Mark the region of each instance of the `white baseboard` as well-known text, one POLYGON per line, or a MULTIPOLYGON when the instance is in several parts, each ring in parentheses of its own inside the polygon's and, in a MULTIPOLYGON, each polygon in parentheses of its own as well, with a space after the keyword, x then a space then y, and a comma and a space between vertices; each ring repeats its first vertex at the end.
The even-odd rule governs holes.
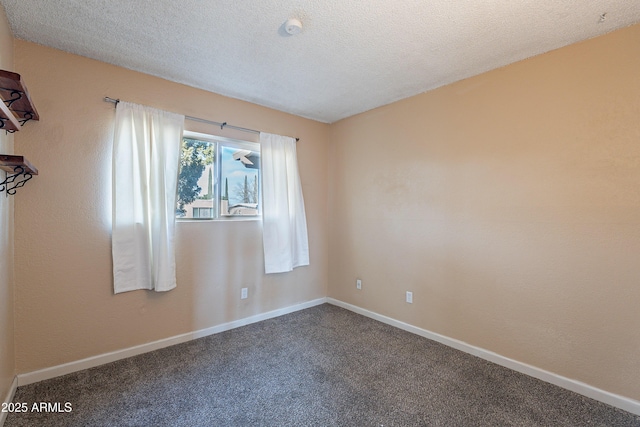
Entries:
MULTIPOLYGON (((14 377, 10 388, 3 402, 8 403, 12 402, 18 385, 18 378, 14 377)), ((8 412, 4 412, 0 411, 0 427, 2 427, 3 426, 8 415, 8 412)))
POLYGON ((325 297, 310 301, 252 316, 234 321, 152 342, 91 357, 84 359, 23 374, 17 375, 17 385, 21 386, 57 377, 141 354, 196 339, 233 329, 250 324, 280 316, 328 302, 325 297))
POLYGON ((331 298, 327 298, 328 303, 385 323, 398 328, 435 341, 513 370, 541 380, 629 412, 636 415, 640 415, 640 401, 629 398, 602 390, 582 382, 565 377, 503 356, 485 349, 414 326, 376 313, 342 301, 331 298))

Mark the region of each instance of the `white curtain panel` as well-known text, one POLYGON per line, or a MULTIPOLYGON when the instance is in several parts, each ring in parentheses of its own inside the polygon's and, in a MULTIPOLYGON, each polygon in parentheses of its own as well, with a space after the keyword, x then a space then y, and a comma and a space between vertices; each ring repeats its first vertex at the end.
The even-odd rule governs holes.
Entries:
POLYGON ((294 138, 264 133, 260 133, 263 205, 263 238, 265 269, 266 274, 290 271, 299 266, 309 265, 309 255, 306 219, 302 189, 298 170, 296 148, 296 142, 294 138))
POLYGON ((181 139, 184 126, 184 116, 126 102, 119 102, 117 106, 113 148, 113 204, 112 245, 114 284, 114 293, 143 289, 159 291, 168 291, 176 286, 174 237, 175 230, 176 191, 181 139))

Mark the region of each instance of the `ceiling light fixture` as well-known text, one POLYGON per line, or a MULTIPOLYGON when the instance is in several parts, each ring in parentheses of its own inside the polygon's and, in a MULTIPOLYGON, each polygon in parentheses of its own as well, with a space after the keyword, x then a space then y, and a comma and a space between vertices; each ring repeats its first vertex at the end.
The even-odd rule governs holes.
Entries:
POLYGON ((291 35, 295 35, 300 33, 302 30, 302 24, 299 19, 292 18, 287 20, 284 27, 286 32, 291 35))

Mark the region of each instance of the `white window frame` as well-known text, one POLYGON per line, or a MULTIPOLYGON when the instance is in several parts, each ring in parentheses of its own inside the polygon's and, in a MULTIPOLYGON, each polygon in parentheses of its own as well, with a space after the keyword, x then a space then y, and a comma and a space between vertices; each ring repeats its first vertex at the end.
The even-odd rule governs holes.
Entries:
MULTIPOLYGON (((262 218, 262 179, 261 166, 258 170, 258 215, 233 215, 223 216, 220 214, 222 193, 224 184, 222 180, 222 165, 221 158, 222 146, 261 152, 259 142, 252 142, 248 141, 185 130, 182 138, 186 138, 215 143, 215 156, 213 172, 215 177, 214 190, 214 203, 213 207, 215 215, 213 218, 188 218, 176 216, 176 221, 180 222, 223 221, 260 221, 262 218)), ((182 139, 179 144, 182 145, 182 139)))

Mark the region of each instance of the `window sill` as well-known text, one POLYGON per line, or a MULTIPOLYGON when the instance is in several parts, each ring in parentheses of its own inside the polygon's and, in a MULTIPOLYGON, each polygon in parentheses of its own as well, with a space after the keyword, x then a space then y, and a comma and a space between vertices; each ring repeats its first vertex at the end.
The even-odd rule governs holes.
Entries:
POLYGON ((228 216, 230 217, 212 218, 176 218, 176 222, 181 223, 191 223, 214 222, 221 222, 219 223, 228 222, 248 222, 261 221, 263 216, 251 216, 253 217, 245 216, 246 217, 238 216, 228 216))

